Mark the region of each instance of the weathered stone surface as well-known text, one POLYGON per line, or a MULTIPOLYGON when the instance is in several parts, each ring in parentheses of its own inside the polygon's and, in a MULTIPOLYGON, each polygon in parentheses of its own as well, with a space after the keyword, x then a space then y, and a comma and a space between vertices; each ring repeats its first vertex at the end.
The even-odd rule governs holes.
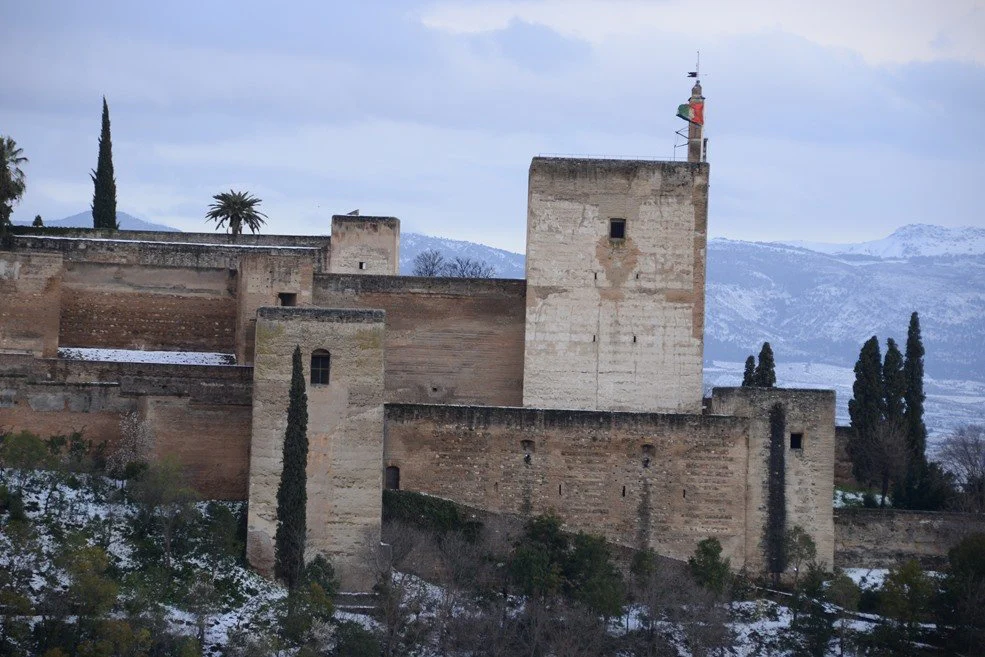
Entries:
POLYGON ((893 568, 910 559, 917 559, 924 569, 942 570, 947 566, 947 552, 963 538, 974 533, 985 533, 985 516, 980 514, 904 511, 889 509, 837 509, 834 516, 835 528, 835 565, 844 568, 893 568))
POLYGON ((56 254, 0 252, 0 353, 28 353, 41 357, 51 357, 57 354, 62 280, 62 257, 56 254))
POLYGON ((394 275, 399 274, 399 247, 400 225, 399 220, 394 217, 336 215, 332 216, 332 245, 329 266, 330 273, 394 275))
POLYGON ((783 481, 786 504, 784 522, 787 529, 798 525, 810 534, 817 547, 818 560, 830 567, 834 562, 834 529, 832 515, 834 444, 835 394, 833 390, 806 390, 748 387, 744 388, 715 388, 708 409, 711 414, 744 417, 749 419, 748 446, 748 469, 745 496, 747 512, 746 541, 747 567, 756 572, 764 568, 765 545, 764 540, 768 517, 768 495, 770 472, 770 409, 778 404, 785 411, 784 452, 785 473, 776 473, 783 481), (790 446, 791 433, 801 433, 802 448, 793 450, 790 446))
POLYGON ((634 411, 699 412, 702 389, 703 328, 708 165, 673 162, 546 158, 535 158, 530 166, 527 241, 527 299, 523 402, 524 406, 634 411), (625 239, 609 239, 611 219, 625 220, 625 239))
POLYGON ((514 280, 396 277, 389 276, 320 275, 314 278, 314 303, 318 306, 344 308, 380 308, 386 311, 386 402, 483 404, 519 406, 522 402, 525 283, 514 280))
POLYGON ((276 497, 282 466, 282 456, 294 347, 301 345, 307 378, 313 350, 326 350, 331 356, 330 382, 326 385, 308 385, 308 460, 307 557, 323 552, 337 567, 344 590, 363 591, 371 589, 373 577, 365 557, 379 544, 381 520, 381 467, 383 442, 384 348, 384 315, 382 311, 316 309, 312 308, 263 308, 258 311, 253 390, 253 422, 249 472, 248 557, 255 568, 271 574, 274 562, 273 539, 276 532, 276 497))
POLYGON ((310 259, 293 254, 253 254, 240 258, 236 295, 237 304, 236 327, 236 350, 237 362, 247 364, 253 362, 254 342, 257 310, 261 307, 272 307, 281 305, 283 301, 282 295, 293 295, 289 301, 299 307, 310 306, 312 302, 313 265, 310 259))

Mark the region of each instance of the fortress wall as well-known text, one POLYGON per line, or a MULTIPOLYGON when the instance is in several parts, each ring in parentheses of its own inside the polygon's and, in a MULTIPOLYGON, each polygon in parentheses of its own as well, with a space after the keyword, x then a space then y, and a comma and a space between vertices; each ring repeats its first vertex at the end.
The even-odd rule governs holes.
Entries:
POLYGON ((236 272, 225 269, 211 268, 171 267, 67 261, 63 273, 64 293, 60 317, 60 342, 61 346, 105 348, 234 352, 237 302, 235 296, 236 272))
POLYGON ((258 311, 254 374, 252 440, 250 449, 247 557, 253 566, 265 574, 273 573, 277 496, 283 464, 283 450, 292 373, 292 355, 296 346, 301 346, 308 401, 307 530, 306 557, 323 553, 337 566, 343 591, 370 591, 375 575, 367 566, 366 555, 379 548, 381 533, 381 466, 384 430, 384 317, 381 311, 304 308, 262 308, 258 311), (314 350, 331 355, 328 383, 311 383, 311 361, 314 350))
POLYGON ((849 426, 836 426, 835 431, 836 440, 834 480, 836 486, 858 486, 852 470, 852 462, 848 450, 848 444, 854 433, 853 429, 849 426))
POLYGON ((748 484, 746 488, 747 523, 746 552, 750 557, 747 566, 754 571, 765 568, 767 550, 766 533, 770 522, 769 503, 771 477, 782 489, 785 502, 781 530, 800 525, 815 541, 819 560, 830 567, 834 560, 834 528, 832 514, 835 439, 834 435, 835 395, 833 390, 804 390, 750 387, 746 388, 714 388, 708 411, 715 414, 744 417, 749 419, 748 448, 748 484), (773 473, 771 466, 771 433, 770 410, 776 406, 782 407, 784 421, 778 447, 782 452, 782 469, 773 473), (801 434, 802 446, 799 450, 791 447, 791 434, 801 434))
POLYGON ((168 241, 134 241, 122 232, 111 239, 66 237, 54 235, 16 235, 14 241, 15 250, 56 252, 62 254, 66 262, 91 262, 169 267, 184 267, 196 269, 237 269, 239 258, 244 255, 279 255, 289 254, 310 259, 320 272, 327 266, 328 247, 297 246, 251 245, 243 235, 233 243, 189 243, 178 240, 168 241))
POLYGON ((58 322, 62 281, 62 259, 60 255, 52 254, 0 252, 0 353, 27 353, 37 356, 51 357, 56 355, 58 346, 58 322))
POLYGON ((386 402, 419 403, 446 403, 518 406, 522 403, 523 361, 525 313, 525 282, 515 280, 396 277, 347 275, 320 275, 315 277, 313 304, 324 307, 382 309, 386 311, 386 402))
MULTIPOLYGON (((103 239, 141 241, 153 241, 226 245, 232 242, 232 236, 227 233, 213 232, 180 232, 124 230, 114 231, 89 228, 14 226, 11 231, 17 236, 52 237, 50 236, 83 239, 103 239)), ((281 246, 327 248, 331 238, 327 235, 310 236, 292 235, 256 234, 247 232, 236 237, 235 244, 249 246, 281 246)))
POLYGON ((193 484, 205 498, 246 499, 250 427, 251 368, 93 362, 6 356, 0 359, 0 428, 13 431, 28 430, 42 437, 81 431, 96 444, 105 441, 111 453, 121 439, 120 420, 125 413, 137 413, 151 434, 154 456, 174 455, 185 466, 193 484))
POLYGON ((701 410, 708 165, 701 163, 554 158, 533 159, 529 173, 527 248, 527 292, 525 363, 523 404, 532 407, 697 413, 701 410), (624 237, 611 238, 610 221, 624 221, 624 237))
POLYGON ((238 363, 248 364, 253 362, 257 312, 260 307, 280 306, 286 300, 286 305, 311 306, 312 299, 313 264, 309 259, 291 252, 280 254, 246 254, 239 260, 239 273, 236 285, 236 339, 235 350, 238 363), (291 295, 290 299, 282 299, 281 294, 291 295))
POLYGON ((974 533, 985 533, 985 516, 978 514, 906 511, 887 509, 837 509, 834 516, 835 528, 835 565, 842 568, 892 568, 910 559, 917 559, 924 569, 942 570, 947 566, 947 552, 963 538, 974 533))
POLYGON ((520 408, 387 404, 384 466, 399 467, 400 488, 429 494, 493 512, 540 514, 555 509, 570 529, 604 534, 611 541, 633 547, 648 545, 663 555, 685 560, 701 540, 716 536, 737 568, 744 563, 744 547, 747 421, 737 418, 694 415, 633 414, 520 408))

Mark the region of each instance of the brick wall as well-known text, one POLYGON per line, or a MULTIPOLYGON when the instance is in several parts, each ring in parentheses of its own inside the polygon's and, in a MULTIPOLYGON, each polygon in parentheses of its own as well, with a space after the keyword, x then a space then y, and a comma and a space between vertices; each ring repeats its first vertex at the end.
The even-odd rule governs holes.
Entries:
POLYGON ((835 565, 844 568, 892 568, 909 559, 917 559, 925 569, 942 570, 947 564, 947 551, 964 537, 973 533, 985 533, 985 516, 978 514, 905 511, 886 509, 837 509, 834 516, 835 530, 835 565))
POLYGON ((401 488, 430 494, 493 512, 535 514, 556 510, 570 529, 604 534, 610 541, 635 547, 650 545, 662 555, 683 559, 692 554, 699 540, 717 536, 737 567, 744 563, 746 451, 746 421, 741 418, 434 405, 388 404, 386 408, 386 437, 384 465, 399 467, 401 488))
POLYGON ((313 304, 324 307, 382 309, 386 311, 386 398, 388 402, 520 405, 522 401, 525 283, 517 280, 429 278, 344 275, 321 275, 315 277, 313 304))

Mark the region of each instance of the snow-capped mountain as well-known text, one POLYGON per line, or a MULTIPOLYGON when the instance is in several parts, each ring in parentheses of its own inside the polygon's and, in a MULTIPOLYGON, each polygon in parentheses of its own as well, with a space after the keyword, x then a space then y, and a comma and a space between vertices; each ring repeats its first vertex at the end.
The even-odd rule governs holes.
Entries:
POLYGON ((970 227, 953 228, 922 224, 914 224, 901 227, 889 236, 881 239, 853 244, 845 244, 797 241, 781 243, 829 254, 850 254, 874 256, 881 258, 905 258, 921 256, 985 254, 985 229, 970 227))
POLYGON ((402 233, 400 237, 400 272, 404 275, 412 275, 414 258, 420 253, 429 249, 437 250, 448 260, 458 257, 464 257, 482 261, 493 267, 498 278, 525 278, 524 255, 471 242, 430 236, 414 233, 402 233))

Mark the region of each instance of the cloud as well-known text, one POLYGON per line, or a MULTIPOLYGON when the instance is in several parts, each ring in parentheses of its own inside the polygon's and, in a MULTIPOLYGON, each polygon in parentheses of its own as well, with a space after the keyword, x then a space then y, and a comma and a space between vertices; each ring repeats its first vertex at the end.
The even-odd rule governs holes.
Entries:
POLYGON ((691 35, 693 41, 708 41, 723 37, 777 30, 803 38, 821 46, 846 49, 860 54, 869 64, 878 65, 953 59, 985 64, 985 3, 981 0, 955 0, 934 4, 921 0, 842 0, 783 2, 772 0, 705 0, 696 3, 683 0, 650 1, 644 0, 502 0, 468 3, 438 2, 421 12, 424 25, 453 33, 472 34, 502 29, 515 20, 544 25, 562 34, 600 44, 626 35, 672 31, 691 35))

